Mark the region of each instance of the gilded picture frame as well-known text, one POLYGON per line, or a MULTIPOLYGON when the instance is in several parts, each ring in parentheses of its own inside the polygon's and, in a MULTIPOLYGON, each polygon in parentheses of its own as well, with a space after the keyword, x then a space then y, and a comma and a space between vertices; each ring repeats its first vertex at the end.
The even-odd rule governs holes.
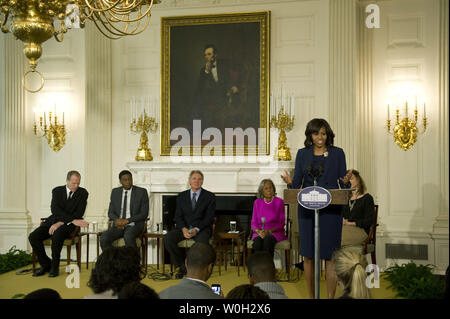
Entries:
POLYGON ((266 155, 270 153, 269 144, 270 137, 269 122, 270 11, 258 12, 166 17, 161 17, 161 156, 176 155, 206 155, 210 156, 229 155, 266 155))

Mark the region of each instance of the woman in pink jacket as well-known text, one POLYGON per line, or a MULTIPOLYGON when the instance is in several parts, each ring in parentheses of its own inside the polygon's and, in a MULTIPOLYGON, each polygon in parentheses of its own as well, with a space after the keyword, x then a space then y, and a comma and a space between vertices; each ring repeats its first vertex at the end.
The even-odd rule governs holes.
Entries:
POLYGON ((253 232, 252 240, 254 241, 253 248, 256 251, 268 251, 273 257, 275 244, 280 241, 288 239, 285 234, 285 216, 284 201, 280 198, 275 196, 276 192, 274 183, 269 179, 263 179, 258 188, 257 200, 256 198, 253 208, 253 213, 251 225, 253 232))

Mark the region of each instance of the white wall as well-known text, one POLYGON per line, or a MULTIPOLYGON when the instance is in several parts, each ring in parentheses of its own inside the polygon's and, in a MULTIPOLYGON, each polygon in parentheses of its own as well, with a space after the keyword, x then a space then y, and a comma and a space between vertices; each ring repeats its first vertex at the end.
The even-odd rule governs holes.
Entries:
MULTIPOLYGON (((440 183, 441 153, 449 150, 442 149, 439 140, 440 125, 439 82, 439 73, 441 69, 438 56, 439 50, 439 19, 440 1, 398 0, 380 2, 381 14, 381 28, 373 30, 373 107, 373 131, 375 155, 375 189, 371 190, 380 206, 379 211, 380 229, 378 246, 382 264, 384 243, 428 244, 429 258, 422 263, 435 263, 434 256, 435 252, 432 239, 433 227, 440 212, 440 203, 448 197, 440 183), (393 136, 386 133, 387 102, 391 102, 390 113, 393 121, 395 96, 408 95, 411 103, 417 94, 426 100, 428 127, 424 134, 419 134, 417 143, 408 151, 404 151, 393 142, 393 136), (409 88, 398 93, 396 87, 406 84, 409 88)), ((411 116, 415 102, 408 111, 411 116)), ((448 248, 448 227, 447 229, 447 250, 448 248)), ((418 114, 422 114, 421 107, 418 114)))

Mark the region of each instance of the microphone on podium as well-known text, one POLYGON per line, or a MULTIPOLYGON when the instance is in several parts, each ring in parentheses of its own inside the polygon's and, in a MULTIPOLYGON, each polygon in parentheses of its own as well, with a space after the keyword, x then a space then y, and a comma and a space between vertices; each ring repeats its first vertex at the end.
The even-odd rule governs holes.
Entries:
POLYGON ((265 221, 265 217, 263 217, 261 218, 262 226, 262 230, 264 230, 265 221))

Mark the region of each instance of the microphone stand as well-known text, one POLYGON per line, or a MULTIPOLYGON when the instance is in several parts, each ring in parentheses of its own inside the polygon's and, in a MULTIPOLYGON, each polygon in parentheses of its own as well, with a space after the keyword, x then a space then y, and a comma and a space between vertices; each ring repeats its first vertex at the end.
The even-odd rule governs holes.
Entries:
MULTIPOLYGON (((319 215, 319 209, 314 209, 315 216, 314 237, 315 238, 314 242, 315 270, 315 299, 320 299, 320 238, 319 215)), ((314 186, 317 186, 317 180, 323 173, 323 162, 319 162, 319 168, 315 170, 312 169, 312 164, 309 165, 308 171, 309 175, 313 177, 314 182, 314 186)))

